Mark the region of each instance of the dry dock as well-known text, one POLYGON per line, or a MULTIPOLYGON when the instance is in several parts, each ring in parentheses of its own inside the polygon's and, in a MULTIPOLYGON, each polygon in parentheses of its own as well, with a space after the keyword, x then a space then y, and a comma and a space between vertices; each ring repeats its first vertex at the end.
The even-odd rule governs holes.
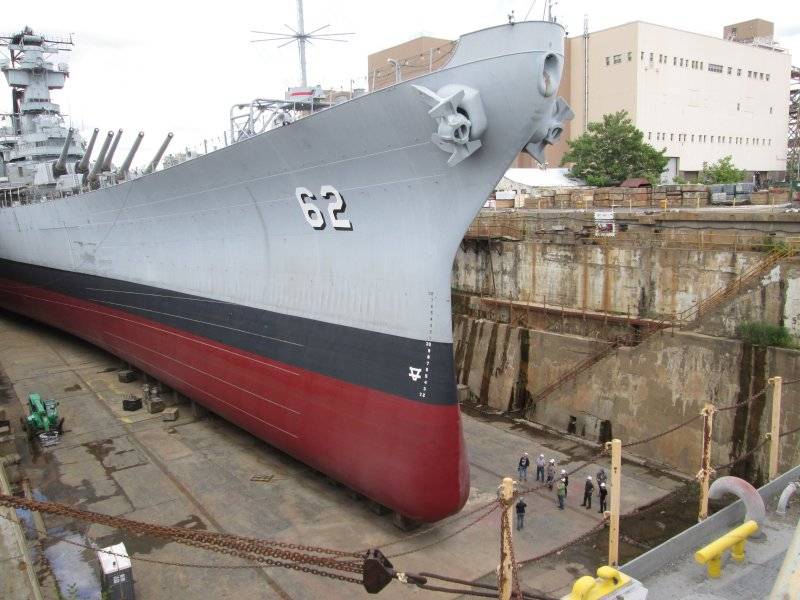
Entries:
MULTIPOLYGON (((400 570, 429 571, 474 580, 493 572, 498 562, 499 516, 497 512, 458 533, 469 520, 452 517, 428 533, 404 534, 394 527, 389 517, 375 515, 364 501, 353 499, 346 489, 331 485, 323 476, 214 415, 195 415, 188 404, 179 405, 179 420, 163 423, 160 414, 122 411, 121 400, 130 393, 141 394, 141 382, 119 383, 118 359, 74 337, 2 311, 0 315, 0 369, 7 380, 6 394, 0 401, 14 419, 21 413, 22 401, 33 391, 58 400, 65 419, 65 433, 57 446, 40 450, 18 435, 16 441, 22 475, 29 480, 34 497, 133 519, 348 550, 376 547, 384 549, 400 570)), ((55 598, 54 577, 63 592, 72 587, 80 598, 99 598, 98 570, 93 552, 80 546, 106 546, 123 540, 132 554, 137 600, 164 598, 341 598, 368 597, 364 590, 353 585, 293 571, 242 566, 243 560, 50 516, 43 516, 48 537, 36 544, 33 520, 22 515, 29 522, 28 535, 45 596, 55 598)), ((532 432, 508 420, 464 415, 464 427, 470 458, 472 488, 465 512, 493 499, 502 476, 514 474, 518 457, 522 451, 554 457, 568 470, 584 462, 593 452, 573 442, 532 432)), ((556 548, 598 525, 600 514, 579 507, 584 476, 597 472, 596 463, 573 475, 565 512, 559 511, 550 492, 529 495, 526 528, 515 536, 516 557, 522 562, 556 548)), ((678 480, 628 463, 624 469, 623 510, 632 511, 682 485, 678 480)), ((379 596, 386 599, 420 597, 420 591, 393 581, 379 596)), ((554 569, 547 578, 547 591, 570 584, 577 576, 568 569, 554 569)), ((15 577, 24 585, 26 576, 15 561, 0 562, 0 579, 15 577)))

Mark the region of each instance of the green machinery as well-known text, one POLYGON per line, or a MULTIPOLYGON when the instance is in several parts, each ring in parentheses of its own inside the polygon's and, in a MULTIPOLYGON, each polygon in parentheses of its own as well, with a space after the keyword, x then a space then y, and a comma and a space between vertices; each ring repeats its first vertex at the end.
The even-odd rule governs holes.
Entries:
POLYGON ((43 400, 39 394, 33 393, 28 395, 28 406, 29 416, 21 418, 22 428, 27 432, 29 439, 39 434, 62 434, 64 419, 59 417, 58 404, 55 400, 43 400))

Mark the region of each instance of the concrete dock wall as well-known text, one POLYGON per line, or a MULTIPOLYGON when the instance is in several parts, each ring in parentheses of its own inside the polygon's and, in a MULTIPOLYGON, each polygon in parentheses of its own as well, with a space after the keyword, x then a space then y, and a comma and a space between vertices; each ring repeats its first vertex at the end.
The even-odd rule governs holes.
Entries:
MULTIPOLYGON (((627 442, 643 439, 700 413, 706 401, 721 407, 738 403, 764 388, 769 377, 780 374, 786 380, 800 379, 800 351, 754 347, 737 340, 679 331, 659 333, 636 347, 621 347, 536 404, 530 404, 524 416, 534 421, 596 441, 610 434, 627 442)), ((455 319, 456 365, 459 382, 467 385, 474 400, 500 411, 521 407, 563 372, 604 346, 605 342, 511 326, 482 319, 459 316, 455 319)), ((766 394, 748 405, 716 414, 714 423, 712 463, 721 465, 753 449, 769 429, 770 409, 766 394)), ((690 475, 699 470, 700 442, 700 420, 679 431, 634 449, 634 454, 664 462, 690 475)), ((781 425, 784 431, 800 426, 800 383, 785 386, 781 425)), ((787 468, 800 460, 797 436, 787 436, 782 443, 782 468, 787 468)), ((756 477, 766 474, 766 452, 760 451, 740 468, 756 477)))

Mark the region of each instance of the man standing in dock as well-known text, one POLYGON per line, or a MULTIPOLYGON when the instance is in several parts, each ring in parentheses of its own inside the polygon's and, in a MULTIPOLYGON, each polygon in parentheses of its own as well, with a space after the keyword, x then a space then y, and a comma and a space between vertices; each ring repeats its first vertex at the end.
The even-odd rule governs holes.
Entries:
POLYGON ((545 480, 545 466, 546 462, 544 454, 540 454, 536 461, 536 481, 539 482, 539 481, 544 482, 545 480))
POLYGON ((527 452, 525 452, 520 459, 518 465, 518 472, 520 481, 527 481, 527 471, 529 467, 530 463, 529 457, 527 452))
POLYGON ((546 482, 550 490, 552 490, 555 477, 556 468, 554 459, 550 459, 550 460, 546 467, 546 482))
POLYGON ((591 476, 587 476, 587 479, 585 485, 584 497, 583 502, 580 506, 584 506, 587 510, 591 508, 592 492, 593 494, 594 486, 591 476))
POLYGON ((600 506, 599 513, 604 513, 606 510, 606 499, 608 491, 605 482, 599 483, 599 502, 600 506))
POLYGON ((560 510, 564 510, 564 503, 566 495, 566 486, 563 480, 559 480, 557 487, 557 496, 559 508, 560 510))
POLYGON ((516 505, 517 526, 517 530, 520 530, 524 528, 524 519, 525 515, 526 505, 524 498, 520 498, 516 505))

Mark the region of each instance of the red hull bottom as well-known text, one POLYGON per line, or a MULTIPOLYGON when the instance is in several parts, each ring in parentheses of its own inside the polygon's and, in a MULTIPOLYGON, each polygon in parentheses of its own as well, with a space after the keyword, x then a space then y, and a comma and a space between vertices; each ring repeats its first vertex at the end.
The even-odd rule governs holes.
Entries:
POLYGON ((33 286, 0 279, 0 306, 77 335, 127 361, 242 428, 362 494, 410 518, 430 522, 456 513, 464 504, 468 494, 469 476, 458 405, 436 405, 417 402, 278 362, 122 311, 33 286))

